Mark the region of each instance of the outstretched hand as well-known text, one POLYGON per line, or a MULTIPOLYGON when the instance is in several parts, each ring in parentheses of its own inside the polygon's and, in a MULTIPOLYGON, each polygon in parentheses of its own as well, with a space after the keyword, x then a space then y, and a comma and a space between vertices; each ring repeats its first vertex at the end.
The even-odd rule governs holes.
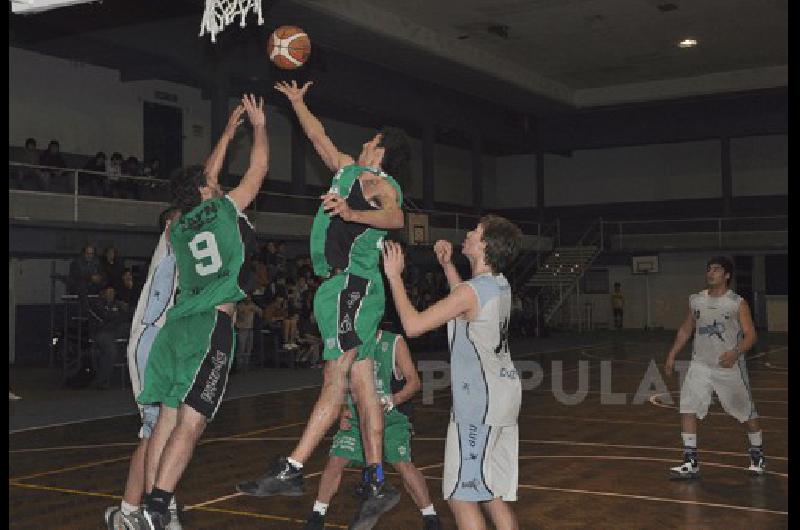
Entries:
POLYGON ((335 193, 328 193, 319 197, 323 200, 323 207, 325 211, 330 217, 339 216, 344 221, 348 222, 352 220, 353 216, 352 210, 347 203, 346 199, 335 193))
POLYGON ((257 103, 254 94, 245 94, 242 98, 242 105, 244 109, 248 114, 248 118, 253 127, 257 127, 264 126, 266 122, 263 97, 259 98, 257 103))
POLYGON ((401 247, 398 243, 390 241, 384 241, 383 256, 383 266, 387 277, 398 277, 402 275, 405 263, 405 259, 403 251, 401 247))
POLYGON ((313 83, 313 81, 308 81, 302 87, 299 87, 296 81, 292 79, 291 83, 284 81, 277 82, 274 86, 274 88, 285 95, 289 100, 291 102, 302 101, 307 91, 313 83))
POLYGON ((233 137, 238 126, 242 124, 244 120, 242 117, 246 111, 244 105, 240 103, 232 112, 226 125, 224 133, 230 137, 233 137))

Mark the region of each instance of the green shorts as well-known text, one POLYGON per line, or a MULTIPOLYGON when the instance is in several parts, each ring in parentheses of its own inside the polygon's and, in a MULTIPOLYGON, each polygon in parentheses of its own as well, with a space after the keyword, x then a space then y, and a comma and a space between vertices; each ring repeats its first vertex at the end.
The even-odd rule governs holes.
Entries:
MULTIPOLYGON (((383 460, 391 464, 411 461, 411 426, 407 416, 394 410, 384 417, 383 460)), ((351 428, 347 430, 339 430, 334 437, 329 454, 331 456, 336 456, 348 459, 351 465, 361 466, 365 465, 365 459, 360 428, 358 423, 358 419, 354 417, 350 420, 351 428)))
POLYGON ((383 282, 381 277, 372 280, 348 273, 339 273, 324 281, 317 290, 314 299, 314 313, 323 341, 323 359, 328 360, 337 359, 346 351, 357 348, 356 360, 372 358, 376 344, 376 333, 384 314, 385 302, 383 282))
POLYGON ((176 409, 182 402, 190 406, 211 421, 222 400, 234 354, 234 328, 232 320, 226 313, 213 309, 204 312, 167 320, 153 342, 147 364, 144 379, 144 388, 136 400, 141 404, 159 403, 176 409))

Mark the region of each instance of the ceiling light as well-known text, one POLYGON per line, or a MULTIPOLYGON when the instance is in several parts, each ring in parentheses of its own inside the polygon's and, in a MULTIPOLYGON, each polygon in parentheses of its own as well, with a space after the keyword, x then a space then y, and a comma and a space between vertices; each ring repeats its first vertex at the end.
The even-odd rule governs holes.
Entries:
POLYGON ((678 46, 681 48, 690 48, 694 47, 698 44, 697 40, 690 38, 686 38, 679 42, 678 46))

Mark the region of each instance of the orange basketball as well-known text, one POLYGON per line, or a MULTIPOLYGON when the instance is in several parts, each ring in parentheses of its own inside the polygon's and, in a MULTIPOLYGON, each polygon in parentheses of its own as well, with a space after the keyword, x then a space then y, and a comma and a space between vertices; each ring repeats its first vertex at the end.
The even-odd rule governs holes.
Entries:
POLYGON ((301 28, 294 26, 281 26, 274 31, 270 36, 267 47, 268 55, 271 61, 280 68, 285 69, 294 69, 303 65, 307 60, 310 54, 311 49, 311 45, 309 37, 301 28))

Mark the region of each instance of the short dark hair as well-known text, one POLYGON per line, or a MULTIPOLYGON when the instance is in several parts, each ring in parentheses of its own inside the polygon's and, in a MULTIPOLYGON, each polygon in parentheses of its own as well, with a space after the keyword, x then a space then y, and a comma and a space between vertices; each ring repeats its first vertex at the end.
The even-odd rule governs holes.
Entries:
POLYGON ((33 147, 36 148, 36 140, 33 138, 27 138, 25 142, 25 148, 29 148, 27 147, 32 144, 33 147))
POLYGON ((734 272, 734 265, 731 259, 726 256, 719 255, 721 256, 715 256, 711 258, 707 261, 706 267, 707 269, 712 265, 718 265, 722 267, 729 276, 729 278, 726 282, 728 285, 733 278, 734 272))
POLYGON ((385 150, 381 165, 383 170, 399 182, 405 182, 408 176, 408 170, 411 157, 411 146, 408 138, 403 130, 395 127, 385 126, 379 131, 381 138, 377 147, 383 147, 385 150))
POLYGON ((202 199, 199 188, 207 186, 207 178, 202 165, 193 165, 188 167, 174 171, 171 178, 172 205, 180 209, 182 213, 186 213, 201 203, 202 199))
POLYGON ((170 206, 164 210, 159 214, 158 221, 160 232, 164 231, 166 227, 167 220, 171 218, 176 212, 180 212, 179 208, 175 206, 170 206))
POLYGON ((510 265, 518 253, 522 234, 520 229, 512 222, 502 217, 494 215, 488 215, 481 218, 479 222, 483 227, 482 241, 486 242, 485 255, 485 261, 492 269, 494 273, 500 273, 510 265))

